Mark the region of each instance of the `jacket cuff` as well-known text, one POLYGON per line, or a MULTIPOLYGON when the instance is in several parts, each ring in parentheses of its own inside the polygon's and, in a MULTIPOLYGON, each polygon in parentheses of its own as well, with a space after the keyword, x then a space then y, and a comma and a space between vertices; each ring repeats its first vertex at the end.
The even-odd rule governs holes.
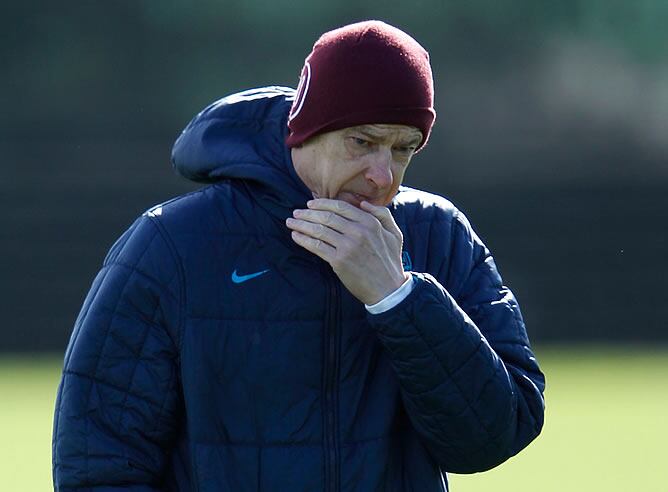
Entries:
POLYGON ((407 297, 412 292, 414 285, 413 275, 411 275, 400 287, 378 302, 374 304, 370 305, 365 304, 365 307, 370 314, 379 314, 388 311, 397 305, 407 297))
POLYGON ((370 314, 380 314, 390 310, 391 309, 396 306, 409 296, 415 287, 415 280, 412 275, 396 290, 379 301, 375 304, 365 304, 364 306, 370 314))

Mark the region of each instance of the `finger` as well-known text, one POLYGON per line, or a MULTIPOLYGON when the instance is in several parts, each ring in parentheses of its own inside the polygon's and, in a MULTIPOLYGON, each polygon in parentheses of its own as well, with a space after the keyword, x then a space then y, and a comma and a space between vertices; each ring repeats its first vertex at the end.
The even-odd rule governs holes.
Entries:
POLYGON ((293 216, 298 219, 318 224, 321 224, 340 233, 345 233, 353 223, 351 221, 331 211, 326 211, 306 209, 295 209, 293 212, 293 216))
POLYGON ((339 244, 342 234, 322 224, 291 218, 286 219, 286 225, 291 229, 305 235, 325 242, 332 246, 336 247, 339 244))
POLYGON ((395 221, 391 213, 387 207, 383 206, 377 206, 363 200, 360 204, 361 208, 375 217, 380 222, 384 229, 397 235, 401 235, 401 231, 395 221))
POLYGON ((354 206, 342 200, 328 199, 321 199, 308 200, 307 205, 309 209, 313 210, 330 211, 351 221, 360 222, 365 222, 368 218, 368 214, 354 206))
POLYGON ((308 236, 297 231, 292 231, 291 234, 292 239, 299 245, 310 252, 318 256, 325 261, 329 263, 335 254, 335 248, 319 239, 308 236))

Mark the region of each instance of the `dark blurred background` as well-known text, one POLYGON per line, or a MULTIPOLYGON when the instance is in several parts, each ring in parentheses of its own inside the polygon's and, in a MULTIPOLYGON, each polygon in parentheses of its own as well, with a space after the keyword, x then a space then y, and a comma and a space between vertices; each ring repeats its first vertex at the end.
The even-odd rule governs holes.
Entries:
POLYGON ((197 187, 174 175, 170 162, 171 144, 193 115, 212 101, 231 92, 271 84, 295 86, 305 56, 321 32, 355 21, 378 17, 416 36, 430 53, 435 76, 437 121, 429 146, 413 161, 405 183, 447 196, 466 213, 494 255, 505 280, 519 298, 533 342, 571 341, 668 342, 668 267, 664 256, 668 251, 668 0, 515 0, 381 2, 368 0, 330 2, 137 0, 91 1, 76 0, 68 2, 1 2, 0 153, 0 313, 0 351, 64 351, 76 314, 109 246, 136 217, 152 205, 197 187))

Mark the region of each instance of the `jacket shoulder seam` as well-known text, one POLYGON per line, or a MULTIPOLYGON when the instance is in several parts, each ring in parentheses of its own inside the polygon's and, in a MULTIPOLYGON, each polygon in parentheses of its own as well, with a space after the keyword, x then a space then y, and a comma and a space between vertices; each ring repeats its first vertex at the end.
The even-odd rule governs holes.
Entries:
MULTIPOLYGON (((150 214, 145 214, 148 218, 155 226, 158 233, 168 247, 173 261, 175 265, 179 282, 179 311, 178 320, 176 328, 176 346, 179 351, 182 344, 182 334, 185 316, 185 308, 187 297, 185 281, 185 275, 182 261, 179 255, 176 247, 163 224, 157 218, 150 214)), ((178 197, 166 203, 180 199, 178 197)))

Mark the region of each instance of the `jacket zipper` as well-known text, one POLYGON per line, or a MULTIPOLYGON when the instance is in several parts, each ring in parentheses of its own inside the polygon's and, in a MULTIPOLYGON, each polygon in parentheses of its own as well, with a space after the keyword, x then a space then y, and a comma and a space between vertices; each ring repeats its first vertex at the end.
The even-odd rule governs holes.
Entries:
POLYGON ((323 375, 324 383, 324 397, 323 414, 325 454, 325 492, 339 492, 339 465, 340 461, 338 437, 338 376, 339 368, 338 351, 340 334, 338 329, 340 305, 340 286, 329 270, 324 272, 327 284, 327 305, 326 322, 324 338, 324 354, 325 354, 323 375))

